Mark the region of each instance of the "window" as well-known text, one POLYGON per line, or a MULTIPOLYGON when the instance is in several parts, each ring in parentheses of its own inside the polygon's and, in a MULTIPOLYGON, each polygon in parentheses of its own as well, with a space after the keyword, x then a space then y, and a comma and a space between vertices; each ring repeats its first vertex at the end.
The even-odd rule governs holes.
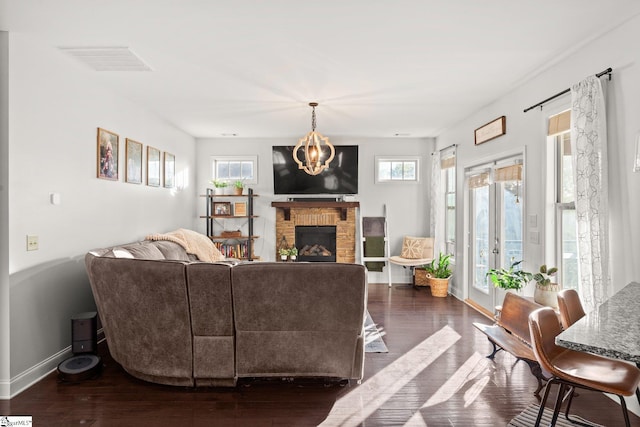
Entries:
POLYGON ((419 181, 419 158, 415 157, 376 157, 375 173, 376 175, 376 183, 383 182, 402 182, 404 181, 415 182, 419 181))
POLYGON ((231 181, 243 180, 245 184, 257 184, 257 156, 218 156, 216 157, 212 157, 212 179, 231 181))
POLYGON ((550 153, 553 159, 552 164, 555 169, 553 186, 555 190, 553 196, 555 227, 554 231, 555 237, 555 263, 559 269, 557 280, 566 289, 570 288, 578 289, 578 262, 576 228, 576 215, 574 197, 573 169, 571 153, 570 109, 549 118, 549 131, 550 153))
POLYGON ((571 156, 570 132, 564 132, 554 137, 554 141, 556 157, 556 241, 557 264, 559 269, 558 283, 562 283, 563 288, 578 289, 578 265, 576 219, 576 215, 574 199, 573 167, 571 156))

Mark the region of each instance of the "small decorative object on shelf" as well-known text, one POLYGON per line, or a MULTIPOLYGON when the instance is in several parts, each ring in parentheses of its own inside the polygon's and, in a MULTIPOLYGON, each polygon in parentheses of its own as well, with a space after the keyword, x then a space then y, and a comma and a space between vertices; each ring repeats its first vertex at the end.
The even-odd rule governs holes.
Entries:
POLYGON ((289 254, 289 249, 287 248, 280 248, 279 251, 280 257, 283 262, 287 261, 289 254))
POLYGON ((229 202, 213 202, 213 215, 216 216, 230 216, 231 214, 231 203, 229 202))
POLYGON ((243 193, 244 188, 244 184, 243 180, 236 180, 234 183, 234 189, 235 195, 242 195, 243 193))
POLYGON ((246 208, 247 206, 246 202, 235 202, 234 205, 234 216, 246 216, 247 212, 246 208))
POLYGON ((218 180, 214 179, 209 182, 215 187, 215 193, 216 195, 220 195, 224 194, 225 190, 228 185, 228 182, 223 180, 218 180))
POLYGON ((289 249, 289 256, 290 260, 295 262, 297 260, 298 250, 295 246, 294 246, 289 249))

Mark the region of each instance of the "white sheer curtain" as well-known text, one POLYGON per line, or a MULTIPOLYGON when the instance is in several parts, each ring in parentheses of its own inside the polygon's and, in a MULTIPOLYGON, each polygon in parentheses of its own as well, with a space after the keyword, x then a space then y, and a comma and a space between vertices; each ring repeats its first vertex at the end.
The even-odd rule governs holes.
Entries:
POLYGON ((434 239, 434 256, 437 257, 439 253, 445 253, 445 233, 444 202, 444 195, 441 183, 441 155, 440 151, 435 151, 432 155, 431 183, 430 200, 431 198, 430 213, 430 234, 434 239))
POLYGON ((586 312, 594 310, 607 299, 610 293, 609 257, 607 156, 606 117, 604 94, 600 79, 593 75, 572 86, 571 131, 571 144, 575 189, 575 203, 577 223, 577 240, 579 264, 579 291, 586 312))

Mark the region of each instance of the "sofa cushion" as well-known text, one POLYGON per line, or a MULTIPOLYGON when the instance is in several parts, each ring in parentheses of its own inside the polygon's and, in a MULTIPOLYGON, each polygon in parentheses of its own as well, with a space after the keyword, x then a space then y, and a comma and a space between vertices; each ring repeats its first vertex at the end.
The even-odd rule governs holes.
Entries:
POLYGON ((189 255, 184 248, 180 245, 174 242, 168 241, 150 241, 147 243, 155 247, 161 252, 165 259, 170 260, 190 261, 197 260, 197 257, 194 255, 189 255))
POLYGON ((114 257, 119 258, 133 258, 138 259, 161 260, 165 259, 165 257, 161 251, 156 247, 145 242, 137 242, 113 248, 114 257))

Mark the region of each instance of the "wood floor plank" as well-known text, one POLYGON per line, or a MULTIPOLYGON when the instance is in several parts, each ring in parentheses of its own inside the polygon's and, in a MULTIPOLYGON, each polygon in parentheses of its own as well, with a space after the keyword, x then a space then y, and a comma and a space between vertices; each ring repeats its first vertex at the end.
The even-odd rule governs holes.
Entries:
MULTIPOLYGON (((32 415, 36 426, 153 426, 166 425, 189 426, 420 426, 503 426, 529 405, 539 401, 532 395, 537 384, 527 365, 505 352, 499 352, 493 362, 485 357, 491 350, 491 344, 471 324, 477 321, 484 322, 488 319, 466 304, 451 297, 434 299, 428 289, 401 285, 371 284, 369 291, 368 310, 381 331, 389 353, 366 353, 364 381, 359 385, 353 382, 345 386, 318 381, 244 380, 234 389, 172 387, 147 383, 131 377, 111 359, 105 344, 99 346, 105 369, 99 378, 78 383, 60 383, 54 372, 10 401, 0 401, 0 415, 32 415)), ((572 406, 572 413, 607 426, 620 426, 622 419, 619 405, 599 393, 581 391, 572 406)), ((640 418, 632 414, 632 426, 640 427, 640 418)))

